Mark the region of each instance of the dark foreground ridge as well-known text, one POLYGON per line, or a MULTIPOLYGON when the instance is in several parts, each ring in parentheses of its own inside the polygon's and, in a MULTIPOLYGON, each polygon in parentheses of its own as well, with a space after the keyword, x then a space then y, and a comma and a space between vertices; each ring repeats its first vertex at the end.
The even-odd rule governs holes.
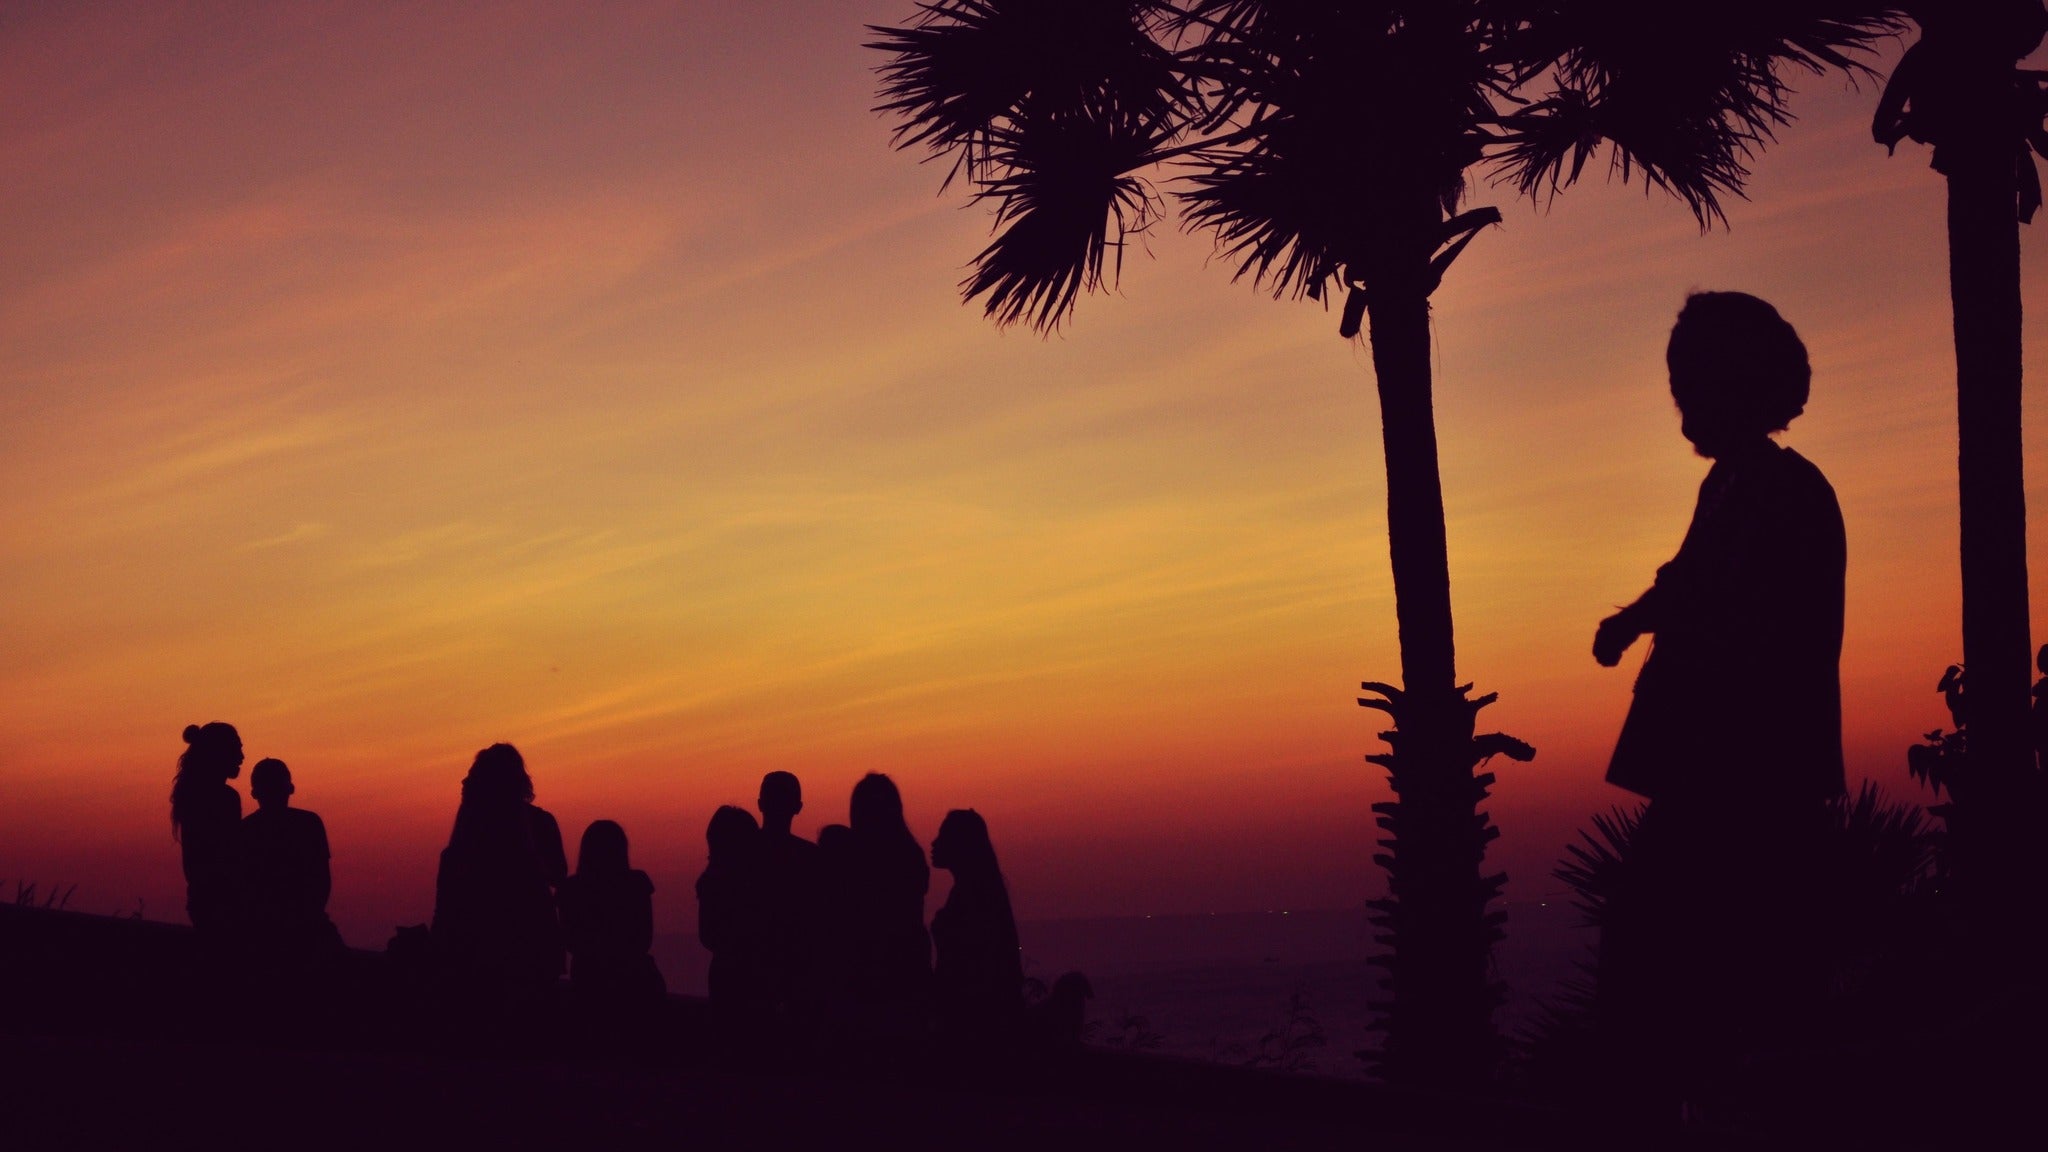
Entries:
POLYGON ((424 1146, 601 1147, 702 1142, 812 1148, 1265 1148, 1367 1146, 1379 1149, 1522 1149, 1603 1146, 1565 1114, 1486 1100, 1449 1099, 1375 1085, 1094 1050, 999 1068, 920 1061, 827 1060, 748 1050, 723 1035, 705 1000, 672 994, 630 1047, 593 1037, 564 989, 513 1033, 451 1035, 390 956, 356 949, 344 954, 321 1002, 277 993, 226 1018, 219 1014, 203 941, 185 926, 0 905, 0 982, 9 1000, 0 1033, 0 1080, 17 1103, 0 1114, 6 1146, 243 1146, 285 1132, 295 1147, 383 1148, 424 1146))
POLYGON ((1681 1131, 1626 1130, 1611 1118, 1496 1095, 1460 1097, 1097 1049, 1005 1068, 923 1060, 825 1059, 749 1049, 723 1033, 703 999, 669 995, 632 1046, 594 1035, 564 988, 513 1032, 455 1034, 388 955, 349 950, 317 1002, 270 989, 231 1017, 222 1017, 203 942, 187 927, 0 904, 0 1077, 14 1102, 0 1112, 0 1142, 9 1148, 139 1146, 243 1147, 286 1133, 294 1147, 505 1146, 509 1147, 726 1146, 829 1148, 1263 1148, 1483 1149, 1968 1147, 2040 1122, 2018 1103, 2033 1098, 2032 1064, 1998 1058, 2032 1043, 2041 1005, 2010 1005, 1999 1020, 1945 1043, 1910 1040, 1910 1062, 1852 1050, 1806 1053, 1749 1069, 1758 1110, 1681 1131))

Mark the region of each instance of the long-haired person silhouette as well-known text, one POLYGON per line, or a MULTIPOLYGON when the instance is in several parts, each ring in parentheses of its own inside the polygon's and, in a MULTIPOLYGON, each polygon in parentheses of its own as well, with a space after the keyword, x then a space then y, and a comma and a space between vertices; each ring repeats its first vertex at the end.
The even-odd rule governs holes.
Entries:
POLYGON ((226 722, 213 722, 186 726, 182 734, 186 748, 180 756, 170 795, 172 834, 180 846, 182 866, 187 885, 187 913, 195 930, 215 938, 232 933, 240 920, 241 895, 238 883, 239 840, 242 811, 240 794, 226 782, 238 777, 245 757, 238 730, 226 722))
POLYGON ((621 1006, 658 1000, 666 987, 650 952, 653 934, 652 881, 644 871, 631 868, 627 836, 620 824, 610 820, 596 820, 587 827, 580 842, 576 873, 563 882, 558 895, 559 912, 570 958, 570 979, 576 995, 587 1003, 603 1007, 621 1006))
POLYGON ((462 797, 448 844, 440 857, 431 940, 447 974, 462 990, 482 999, 529 998, 553 982, 562 972, 563 951, 551 888, 566 872, 556 821, 532 805, 533 790, 521 756, 512 745, 499 743, 479 751, 462 785, 462 797))
POLYGON ((1684 436, 1711 464, 1683 543, 1647 592, 1599 624, 1592 650, 1599 663, 1612 667, 1637 637, 1654 634, 1606 779, 1650 800, 1631 843, 1636 884, 1610 901, 1600 948, 1600 994, 1648 1094, 1683 1093, 1703 1068, 1760 1031, 1780 1028, 1820 991, 1808 928, 1815 920, 1816 854, 1827 802, 1844 791, 1839 669, 1844 613, 1845 531, 1834 491, 1817 467, 1771 438, 1804 410, 1811 385, 1807 351, 1794 329, 1769 304, 1745 293, 1713 292, 1689 296, 1671 334, 1666 361, 1684 436))
POLYGON ((889 1027, 923 1017, 930 991, 931 949, 923 909, 929 886, 929 868, 923 850, 906 823, 900 793, 889 776, 871 772, 854 785, 849 806, 853 970, 852 995, 878 1013, 877 1022, 889 1027))
POLYGON ((1015 1041, 1024 1013, 1022 962, 1016 925, 1010 899, 984 819, 972 808, 948 812, 931 846, 931 866, 952 872, 953 885, 944 905, 933 916, 930 929, 935 956, 933 987, 935 1005, 943 1034, 960 1046, 985 1048, 1015 1041))
POLYGON ((713 955, 707 977, 710 999, 728 1024, 738 1024, 746 1013, 760 1010, 767 1002, 767 982, 763 969, 764 945, 758 891, 758 855, 760 830, 751 812, 728 804, 717 809, 706 826, 707 866, 696 882, 699 941, 713 955))

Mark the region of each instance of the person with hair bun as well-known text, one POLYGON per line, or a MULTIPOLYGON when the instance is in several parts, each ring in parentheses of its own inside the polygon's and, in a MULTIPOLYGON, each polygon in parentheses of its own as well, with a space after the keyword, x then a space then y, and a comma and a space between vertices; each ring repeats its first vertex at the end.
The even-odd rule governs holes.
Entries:
POLYGON ((188 725, 182 733, 186 748, 180 757, 170 796, 173 839, 180 844, 181 862, 188 889, 187 912, 193 926, 201 935, 217 939, 233 933, 240 920, 241 897, 237 880, 242 811, 240 794, 226 782, 237 778, 245 757, 240 735, 232 725, 222 722, 188 725))

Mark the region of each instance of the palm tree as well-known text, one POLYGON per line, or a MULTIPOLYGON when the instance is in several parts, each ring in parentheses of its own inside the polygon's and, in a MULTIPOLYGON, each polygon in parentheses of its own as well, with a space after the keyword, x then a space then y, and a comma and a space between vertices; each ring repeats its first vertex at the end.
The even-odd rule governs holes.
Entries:
POLYGON ((1363 704, 1389 713, 1388 752, 1368 758, 1388 768, 1396 801, 1378 806, 1389 895, 1372 906, 1386 952, 1383 1072, 1410 1082, 1469 1087, 1498 1054, 1490 957, 1504 914, 1489 910, 1506 878, 1484 873, 1485 845, 1498 834, 1480 808, 1494 777, 1474 770, 1494 753, 1526 761, 1534 750, 1500 733, 1475 736, 1476 714, 1493 696, 1472 697, 1456 671, 1444 514, 1433 416, 1429 298, 1450 265, 1499 210, 1465 205, 1472 169, 1485 162, 1532 196, 1556 192, 1605 148, 1623 179, 1638 176, 1681 197, 1706 228, 1746 175, 1742 160, 1788 117, 1779 66, 1855 68, 1846 54, 1888 27, 1839 3, 1744 0, 1736 17, 1673 36, 1656 6, 1606 0, 929 0, 905 26, 872 28, 884 53, 881 111, 900 117, 897 145, 925 147, 993 209, 998 230, 961 285, 995 322, 1052 330, 1069 316, 1079 293, 1113 282, 1125 239, 1163 217, 1167 205, 1147 173, 1171 175, 1187 227, 1209 229, 1240 276, 1277 295, 1343 300, 1339 335, 1354 337, 1367 317, 1381 413, 1402 684, 1366 683, 1363 704), (1540 83, 1549 91, 1533 102, 1516 94, 1540 83))
POLYGON ((1904 5, 1922 36, 1902 57, 1880 101, 1873 134, 1890 149, 1905 137, 1933 145, 1933 166, 1947 180, 1951 283, 1957 368, 1964 665, 1968 675, 1968 766, 1950 782, 1954 802, 1947 813, 1960 884, 1991 904, 1989 918, 2021 925, 2033 917, 2012 915, 1995 889, 2021 881, 2025 846, 2033 837, 2023 822, 2037 820, 2042 783, 2030 729, 2031 643, 2022 442, 2022 320, 2019 224, 2030 221, 2043 199, 2030 149, 2048 153, 2046 74, 2016 68, 2048 34, 2048 13, 2040 0, 1924 0, 1904 5))

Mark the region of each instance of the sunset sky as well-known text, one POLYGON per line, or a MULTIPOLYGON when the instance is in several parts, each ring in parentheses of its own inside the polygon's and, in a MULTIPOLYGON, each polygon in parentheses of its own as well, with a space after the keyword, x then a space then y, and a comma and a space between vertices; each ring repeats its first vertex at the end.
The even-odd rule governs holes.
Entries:
MULTIPOLYGON (((990 222, 913 155, 891 151, 862 27, 908 16, 909 0, 641 4, 13 5, 0 10, 0 882, 78 883, 74 908, 184 917, 166 796, 186 723, 230 720, 256 757, 283 757, 333 838, 336 919, 358 945, 430 916, 434 867, 470 756, 488 742, 516 742, 571 842, 591 818, 620 819, 654 880, 664 929, 687 929, 707 816, 779 767, 804 778, 803 832, 844 817, 847 789, 870 769, 894 775, 925 838, 951 806, 986 815, 1023 917, 1356 906, 1375 890, 1369 804, 1387 797, 1358 681, 1398 676, 1376 409, 1367 348, 1336 337, 1337 315, 1235 283, 1204 237, 1162 225, 1056 337, 994 329, 955 287, 990 222)), ((1850 772, 1911 796, 1903 750, 1946 717, 1933 687, 1958 641, 1953 386, 1941 182, 1914 144, 1890 158, 1868 136, 1875 89, 1804 79, 1799 114, 1710 235, 1677 202, 1593 177, 1546 208, 1480 182, 1470 200, 1503 208, 1435 295, 1439 422, 1462 675, 1502 698, 1482 719, 1539 747, 1534 763, 1498 765, 1496 859, 1532 897, 1575 827, 1625 796, 1600 781, 1642 649, 1611 671, 1589 657, 1593 627, 1676 549, 1705 466, 1679 437, 1662 370, 1663 340, 1687 290, 1737 288, 1770 298, 1807 339, 1815 398, 1785 438, 1834 480, 1851 540, 1844 690, 1850 772)), ((2025 235, 2030 311, 2048 315, 2038 224, 2025 235)), ((2036 403, 2027 428, 2036 508, 2048 436, 2036 403)), ((2026 355, 2048 366, 2037 322, 2026 355)))

